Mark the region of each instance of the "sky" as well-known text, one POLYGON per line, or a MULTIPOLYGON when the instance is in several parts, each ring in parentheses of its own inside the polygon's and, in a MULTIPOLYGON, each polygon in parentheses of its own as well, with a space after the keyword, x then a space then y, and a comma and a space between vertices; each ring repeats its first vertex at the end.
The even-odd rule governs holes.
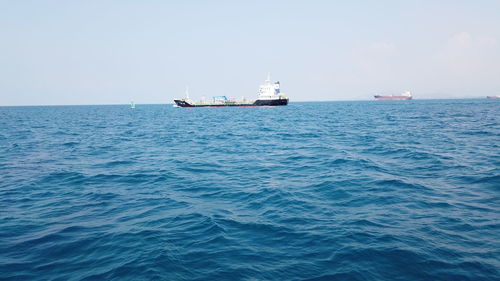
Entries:
POLYGON ((411 91, 415 99, 484 97, 488 95, 500 95, 500 0, 408 0, 322 1, 318 0, 288 1, 224 1, 84 0, 79 1, 23 0, 0 0, 0 105, 52 105, 105 104, 148 103, 165 104, 183 96, 187 84, 192 98, 218 96, 255 98, 259 86, 270 72, 273 80, 280 81, 282 90, 293 101, 369 100, 376 94, 389 94, 411 91))

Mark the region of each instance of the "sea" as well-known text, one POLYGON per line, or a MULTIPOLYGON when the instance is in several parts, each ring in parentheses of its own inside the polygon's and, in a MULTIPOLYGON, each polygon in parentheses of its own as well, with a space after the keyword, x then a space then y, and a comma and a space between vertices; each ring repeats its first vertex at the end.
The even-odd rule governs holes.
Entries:
POLYGON ((0 280, 500 280, 500 99, 456 99, 449 100, 300 102, 278 107, 174 108, 170 105, 138 105, 133 109, 128 105, 0 107, 0 280))

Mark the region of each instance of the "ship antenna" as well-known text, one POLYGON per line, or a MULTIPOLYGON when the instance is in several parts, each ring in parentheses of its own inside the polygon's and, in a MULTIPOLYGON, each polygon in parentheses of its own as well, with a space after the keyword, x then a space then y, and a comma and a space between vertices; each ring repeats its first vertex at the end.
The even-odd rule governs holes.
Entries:
POLYGON ((186 93, 186 99, 189 99, 189 88, 190 87, 186 86, 185 95, 186 93))
POLYGON ((265 80, 270 82, 271 80, 270 76, 271 77, 270 71, 269 73, 268 71, 267 80, 265 80))

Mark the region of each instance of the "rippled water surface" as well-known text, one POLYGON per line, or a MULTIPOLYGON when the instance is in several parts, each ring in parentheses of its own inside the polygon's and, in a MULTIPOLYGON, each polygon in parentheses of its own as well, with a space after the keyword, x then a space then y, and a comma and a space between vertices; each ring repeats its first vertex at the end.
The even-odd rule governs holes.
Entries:
POLYGON ((0 280, 500 280, 500 101, 487 99, 386 102, 291 103, 288 107, 175 109, 170 105, 138 105, 135 110, 120 106, 0 107, 0 280))

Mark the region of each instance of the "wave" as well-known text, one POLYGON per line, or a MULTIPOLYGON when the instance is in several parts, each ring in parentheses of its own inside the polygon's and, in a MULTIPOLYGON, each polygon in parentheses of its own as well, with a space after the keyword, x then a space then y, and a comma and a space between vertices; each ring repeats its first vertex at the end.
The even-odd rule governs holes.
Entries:
POLYGON ((0 137, 0 274, 4 280, 396 280, 498 280, 498 221, 499 153, 496 147, 500 130, 497 104, 489 102, 450 100, 404 103, 339 102, 325 103, 295 103, 283 108, 267 109, 216 109, 186 110, 158 105, 141 106, 141 111, 119 106, 4 108, 0 137))

